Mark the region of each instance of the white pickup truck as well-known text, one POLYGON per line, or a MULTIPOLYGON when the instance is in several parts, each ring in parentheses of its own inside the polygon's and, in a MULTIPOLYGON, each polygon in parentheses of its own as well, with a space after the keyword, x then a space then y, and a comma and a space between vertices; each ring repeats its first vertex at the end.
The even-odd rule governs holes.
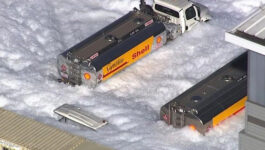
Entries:
POLYGON ((160 20, 163 22, 171 23, 176 25, 180 25, 178 26, 181 27, 181 33, 183 33, 186 31, 190 30, 199 22, 205 22, 211 19, 211 16, 209 15, 209 11, 207 7, 201 4, 193 2, 189 0, 154 0, 153 4, 152 6, 148 6, 144 0, 141 0, 140 9, 154 16, 157 16, 158 20, 160 20))

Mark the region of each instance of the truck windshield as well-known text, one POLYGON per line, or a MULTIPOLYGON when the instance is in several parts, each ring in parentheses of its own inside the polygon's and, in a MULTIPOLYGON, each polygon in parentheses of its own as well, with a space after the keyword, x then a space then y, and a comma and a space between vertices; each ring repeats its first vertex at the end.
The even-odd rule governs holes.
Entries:
POLYGON ((188 9, 186 9, 185 13, 186 15, 186 19, 189 20, 196 17, 196 13, 194 7, 193 6, 189 7, 188 9))
POLYGON ((155 7, 155 9, 159 11, 167 14, 173 16, 177 18, 179 18, 179 13, 178 12, 166 7, 156 4, 155 7))

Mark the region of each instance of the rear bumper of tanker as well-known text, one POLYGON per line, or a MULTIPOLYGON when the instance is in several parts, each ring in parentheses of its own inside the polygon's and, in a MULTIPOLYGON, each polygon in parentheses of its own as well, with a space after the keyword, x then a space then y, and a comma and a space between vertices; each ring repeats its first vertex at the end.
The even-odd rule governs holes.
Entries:
POLYGON ((99 83, 101 78, 100 75, 101 73, 96 71, 94 67, 93 66, 89 66, 88 63, 84 62, 81 64, 80 64, 69 59, 67 57, 66 53, 61 53, 63 54, 58 55, 57 60, 57 67, 59 75, 61 78, 62 82, 67 83, 71 85, 79 85, 83 84, 93 88, 94 87, 96 87, 98 83, 99 83))
POLYGON ((238 100, 238 102, 234 104, 230 107, 214 116, 211 120, 204 123, 198 118, 190 114, 185 114, 182 118, 180 113, 177 112, 179 111, 173 111, 175 110, 171 108, 171 110, 165 106, 162 107, 160 111, 160 119, 165 121, 168 125, 172 125, 175 128, 181 128, 187 126, 191 128, 193 130, 195 130, 204 135, 212 128, 217 126, 218 125, 223 121, 231 116, 236 114, 245 108, 245 103, 247 99, 247 97, 245 97, 243 98, 238 100), (179 123, 181 122, 181 119, 183 119, 183 123, 179 123))

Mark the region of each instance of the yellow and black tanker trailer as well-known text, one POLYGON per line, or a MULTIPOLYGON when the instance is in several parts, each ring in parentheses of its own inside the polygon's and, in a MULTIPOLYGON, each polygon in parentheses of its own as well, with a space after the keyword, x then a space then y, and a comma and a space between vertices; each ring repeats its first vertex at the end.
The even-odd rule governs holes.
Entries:
POLYGON ((245 106, 247 91, 247 53, 244 53, 223 67, 212 74, 208 77, 186 91, 179 96, 174 99, 163 106, 162 107, 160 113, 160 118, 170 125, 176 128, 181 128, 185 126, 189 126, 193 129, 195 129, 201 133, 204 134, 211 128, 216 126, 224 120, 243 109, 245 106))
POLYGON ((58 70, 63 82, 70 83, 76 85, 84 84, 90 87, 95 87, 99 83, 109 78, 146 55, 152 51, 164 45, 167 40, 167 33, 164 24, 153 20, 152 16, 135 9, 119 19, 83 41, 58 56, 58 70))

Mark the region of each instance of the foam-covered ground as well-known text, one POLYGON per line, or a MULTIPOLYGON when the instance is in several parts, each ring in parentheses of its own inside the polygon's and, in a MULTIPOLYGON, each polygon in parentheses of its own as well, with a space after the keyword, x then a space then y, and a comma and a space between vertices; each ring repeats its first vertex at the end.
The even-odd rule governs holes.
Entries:
POLYGON ((89 89, 84 86, 73 87, 58 83, 54 79, 58 77, 56 66, 56 56, 121 16, 139 4, 137 0, 26 0, 1 0, 0 7, 0 106, 62 129, 108 146, 114 149, 132 150, 238 150, 238 133, 243 127, 244 111, 225 121, 219 126, 203 136, 187 128, 181 129, 175 129, 159 120, 159 111, 160 107, 244 51, 243 50, 224 41, 224 32, 231 29, 243 20, 264 1, 258 0, 196 0, 209 7, 214 20, 207 23, 202 23, 189 32, 138 62, 115 76, 95 89, 89 89), (64 103, 76 104, 108 120, 110 124, 96 132, 71 124, 65 124, 57 122, 53 110, 64 103))

